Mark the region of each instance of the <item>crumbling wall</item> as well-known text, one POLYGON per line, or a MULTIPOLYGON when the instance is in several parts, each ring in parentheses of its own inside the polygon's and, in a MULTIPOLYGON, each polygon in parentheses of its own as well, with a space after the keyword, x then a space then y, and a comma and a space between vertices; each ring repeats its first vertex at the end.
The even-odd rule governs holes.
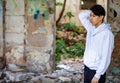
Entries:
POLYGON ((44 71, 48 72, 46 71, 50 71, 55 67, 53 67, 55 63, 54 60, 55 60, 54 57, 54 51, 53 47, 54 39, 54 29, 55 31, 54 24, 55 24, 54 19, 54 0, 26 0, 26 13, 25 18, 27 23, 26 30, 27 30, 25 42, 26 43, 25 50, 26 50, 25 55, 29 57, 26 57, 28 68, 31 71, 38 71, 42 72, 44 71))
POLYGON ((108 9, 108 23, 109 21, 112 27, 112 31, 113 29, 114 33, 120 32, 120 0, 109 0, 108 9))
MULTIPOLYGON (((5 10, 3 10, 5 13, 5 25, 6 26, 2 27, 2 6, 0 5, 1 10, 0 13, 0 37, 2 40, 2 36, 1 33, 3 32, 2 29, 3 27, 5 30, 5 52, 7 64, 16 64, 22 66, 26 66, 26 67, 29 71, 36 72, 41 72, 43 73, 50 72, 53 70, 54 66, 54 48, 55 28, 54 23, 55 25, 54 18, 54 0, 4 0, 5 2, 5 10)), ((3 45, 0 39, 0 46, 3 45)))
MULTIPOLYGON (((80 5, 80 0, 66 0, 66 5, 64 13, 62 19, 61 18, 60 23, 71 22, 69 21, 74 22, 79 25, 79 22, 78 15, 80 8, 79 9, 80 5), (64 18, 64 17, 67 12, 70 12, 75 16, 70 19, 68 17, 64 18)), ((56 16, 55 14, 56 20, 57 20, 59 16, 62 9, 62 6, 56 6, 56 16)), ((65 1, 63 0, 56 0, 56 3, 60 2, 62 3, 65 1)))
POLYGON ((108 7, 108 21, 111 25, 112 31, 114 32, 115 36, 115 47, 114 48, 112 61, 111 68, 116 67, 114 66, 120 67, 120 0, 109 0, 108 7))
MULTIPOLYGON (((72 22, 76 23, 76 24, 81 26, 78 16, 78 15, 82 10, 86 10, 85 9, 81 9, 81 1, 83 0, 66 0, 66 5, 64 13, 62 19, 61 18, 60 23, 72 22), (66 13, 67 12, 73 12, 71 13, 75 16, 70 19, 68 17, 64 18, 64 17, 66 13)), ((108 1, 106 0, 96 0, 96 3, 99 4, 101 4, 105 9, 107 14, 107 5, 108 1)), ((57 20, 59 16, 62 9, 62 6, 56 6, 56 15, 55 13, 56 20, 57 20)), ((60 2, 62 3, 65 1, 63 0, 56 0, 56 3, 60 2)), ((92 4, 90 3, 86 5, 92 4)), ((90 1, 89 0, 89 2, 90 2, 90 1)), ((106 19, 106 18, 105 17, 105 19, 106 19)))
POLYGON ((2 0, 0 0, 0 57, 3 56, 3 9, 2 0))
POLYGON ((24 21, 25 9, 24 0, 6 0, 5 2, 5 6, 6 12, 4 9, 5 15, 5 35, 6 53, 7 63, 12 63, 20 65, 23 65, 25 63, 24 58, 24 48, 25 32, 25 19, 24 21))

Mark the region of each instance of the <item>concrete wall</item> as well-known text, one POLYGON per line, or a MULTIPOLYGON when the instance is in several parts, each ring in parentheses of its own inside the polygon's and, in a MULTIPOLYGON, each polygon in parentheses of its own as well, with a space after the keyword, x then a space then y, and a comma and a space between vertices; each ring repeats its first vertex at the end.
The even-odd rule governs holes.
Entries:
POLYGON ((111 68, 116 67, 114 66, 120 67, 120 0, 109 0, 108 7, 108 21, 111 25, 112 31, 114 32, 115 36, 115 47, 113 53, 113 57, 112 61, 111 68))
MULTIPOLYGON (((66 13, 67 12, 73 12, 71 13, 75 16, 73 17, 69 20, 69 18, 64 18, 66 19, 62 18, 60 22, 61 23, 63 23, 71 21, 72 22, 76 22, 74 23, 79 24, 78 14, 80 10, 79 8, 80 6, 80 0, 66 0, 66 5, 63 17, 66 13)), ((56 20, 57 20, 61 11, 62 7, 60 6, 56 6, 56 13, 55 17, 56 15, 56 20)), ((56 4, 58 2, 62 2, 62 4, 64 0, 56 0, 56 4)))
MULTIPOLYGON (((29 71, 38 72, 42 72, 42 73, 46 72, 50 72, 53 70, 54 66, 54 49, 55 45, 54 41, 55 37, 55 31, 54 12, 54 0, 45 0, 47 1, 39 0, 5 0, 5 5, 6 12, 4 9, 5 15, 5 42, 4 42, 6 46, 5 49, 5 53, 7 61, 7 64, 11 63, 23 66, 27 66, 26 67, 29 71)), ((0 4, 0 49, 1 55, 2 53, 2 47, 3 43, 2 40, 3 38, 2 33, 3 35, 2 17, 3 13, 2 12, 2 4, 0 4)))
POLYGON ((24 0, 7 0, 5 1, 6 7, 5 5, 6 11, 4 11, 5 13, 5 28, 6 28, 5 32, 5 36, 6 50, 7 63, 13 63, 21 65, 25 63, 24 58, 23 60, 24 54, 24 48, 25 32, 25 19, 24 21, 25 9, 24 0))
MULTIPOLYGON (((60 23, 71 22, 77 23, 76 24, 81 26, 80 22, 78 18, 78 15, 83 9, 81 9, 81 3, 80 5, 81 0, 66 0, 66 4, 65 11, 63 16, 66 14, 66 12, 70 12, 68 11, 73 12, 71 13, 75 16, 71 18, 72 19, 66 18, 64 19, 62 16, 62 19, 60 21, 60 23)), ((99 4, 101 4, 105 9, 107 13, 107 2, 108 4, 107 0, 97 0, 96 3, 99 4)), ((56 15, 56 20, 57 20, 61 11, 62 7, 60 6, 56 6, 56 13, 55 17, 56 15)), ((62 4, 64 0, 56 0, 56 4, 58 2, 62 2, 62 4)), ((88 5, 89 5, 89 4, 88 3, 88 5)), ((85 10, 86 9, 84 9, 84 10, 85 10)))
POLYGON ((55 25, 54 18, 54 0, 42 1, 44 0, 26 0, 27 5, 26 3, 27 8, 26 9, 26 13, 25 18, 27 26, 26 25, 26 30, 27 30, 25 42, 26 43, 25 50, 26 50, 25 54, 30 57, 25 58, 27 59, 27 61, 28 69, 33 71, 39 71, 43 72, 44 71, 48 71, 53 70, 51 69, 55 67, 53 67, 55 63, 54 62, 54 32, 55 28, 54 23, 55 25), (37 66, 40 65, 42 66, 37 66), (34 60, 33 58, 34 56, 34 60))
POLYGON ((114 33, 120 32, 120 1, 118 0, 109 0, 109 3, 108 8, 109 6, 108 11, 108 23, 109 21, 112 27, 112 31, 113 29, 114 33))
POLYGON ((0 0, 0 57, 3 56, 3 13, 2 0, 0 0))

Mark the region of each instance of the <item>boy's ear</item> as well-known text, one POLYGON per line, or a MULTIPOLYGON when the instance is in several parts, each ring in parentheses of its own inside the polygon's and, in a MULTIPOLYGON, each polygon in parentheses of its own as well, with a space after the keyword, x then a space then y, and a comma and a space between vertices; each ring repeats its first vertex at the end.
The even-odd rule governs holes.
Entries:
POLYGON ((104 18, 104 16, 100 16, 100 19, 103 20, 104 18))

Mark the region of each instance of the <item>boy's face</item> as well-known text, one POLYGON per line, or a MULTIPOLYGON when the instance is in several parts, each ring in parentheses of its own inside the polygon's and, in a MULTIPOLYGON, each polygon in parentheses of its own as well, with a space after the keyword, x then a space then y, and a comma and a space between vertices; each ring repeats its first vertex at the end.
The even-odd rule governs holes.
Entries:
POLYGON ((93 25, 97 27, 102 23, 104 16, 98 16, 96 15, 92 12, 91 11, 90 17, 90 21, 93 25))

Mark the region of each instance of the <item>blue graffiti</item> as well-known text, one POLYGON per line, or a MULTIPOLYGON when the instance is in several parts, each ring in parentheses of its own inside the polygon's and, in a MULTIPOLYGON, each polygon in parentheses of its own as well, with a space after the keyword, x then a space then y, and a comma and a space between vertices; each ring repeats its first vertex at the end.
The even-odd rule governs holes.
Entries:
POLYGON ((43 12, 42 17, 45 17, 45 14, 43 12))
POLYGON ((34 15, 34 20, 37 20, 39 16, 39 13, 40 15, 40 16, 42 16, 44 18, 47 16, 43 13, 41 14, 40 13, 40 10, 36 10, 35 14, 34 15))
POLYGON ((40 10, 37 10, 36 13, 39 14, 40 12, 40 10))
POLYGON ((34 14, 34 20, 37 20, 38 18, 38 14, 34 14))
POLYGON ((36 13, 34 15, 34 20, 37 20, 39 16, 40 10, 36 10, 36 13))
POLYGON ((0 5, 0 13, 4 12, 3 11, 2 7, 0 5))

